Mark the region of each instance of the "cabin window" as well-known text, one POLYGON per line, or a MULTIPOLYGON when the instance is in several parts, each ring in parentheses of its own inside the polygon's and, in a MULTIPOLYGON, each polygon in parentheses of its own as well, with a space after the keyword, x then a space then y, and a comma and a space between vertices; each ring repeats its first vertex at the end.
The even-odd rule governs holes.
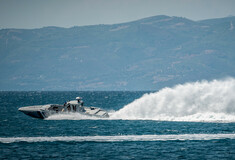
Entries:
POLYGON ((67 108, 68 111, 72 111, 71 110, 70 104, 67 108))
POLYGON ((57 107, 53 107, 53 110, 57 112, 59 111, 59 108, 57 107))
POLYGON ((76 111, 76 107, 77 106, 73 105, 73 110, 76 111))

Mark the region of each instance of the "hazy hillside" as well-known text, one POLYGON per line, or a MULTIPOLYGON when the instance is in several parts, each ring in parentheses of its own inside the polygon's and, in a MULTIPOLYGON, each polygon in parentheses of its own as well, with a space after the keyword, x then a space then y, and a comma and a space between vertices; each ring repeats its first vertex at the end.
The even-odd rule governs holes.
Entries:
POLYGON ((227 76, 235 76, 235 17, 229 17, 218 19, 199 21, 192 21, 188 19, 177 17, 159 16, 155 16, 128 23, 109 25, 99 25, 68 28, 48 27, 37 29, 4 29, 0 30, 0 72, 1 76, 0 81, 0 90, 156 90, 166 86, 171 86, 175 84, 205 79, 223 78, 227 76))

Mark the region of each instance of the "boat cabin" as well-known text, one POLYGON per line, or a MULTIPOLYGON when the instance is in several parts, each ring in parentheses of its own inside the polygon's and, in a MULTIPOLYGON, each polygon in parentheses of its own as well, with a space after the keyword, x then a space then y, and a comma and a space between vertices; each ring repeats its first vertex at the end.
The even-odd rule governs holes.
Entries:
POLYGON ((83 102, 81 97, 77 97, 76 100, 69 101, 67 102, 63 105, 54 104, 49 106, 48 110, 50 110, 58 112, 83 112, 85 111, 83 106, 83 102))

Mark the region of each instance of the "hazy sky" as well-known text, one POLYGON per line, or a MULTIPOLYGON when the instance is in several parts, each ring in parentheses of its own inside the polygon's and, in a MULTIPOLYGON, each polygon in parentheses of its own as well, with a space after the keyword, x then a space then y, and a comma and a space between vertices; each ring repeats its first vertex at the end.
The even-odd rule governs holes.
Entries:
POLYGON ((54 26, 67 27, 98 24, 111 24, 131 21, 155 15, 164 15, 185 17, 194 20, 199 20, 212 18, 225 17, 231 15, 235 15, 235 0, 0 0, 0 28, 38 28, 46 26, 54 26))

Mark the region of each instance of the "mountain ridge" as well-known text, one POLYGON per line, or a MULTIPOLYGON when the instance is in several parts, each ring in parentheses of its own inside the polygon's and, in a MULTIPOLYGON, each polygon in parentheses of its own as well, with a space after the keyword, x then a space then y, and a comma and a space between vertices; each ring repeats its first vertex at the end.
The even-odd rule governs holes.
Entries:
POLYGON ((45 27, 38 29, 4 29, 0 30, 0 52, 1 56, 0 65, 0 90, 157 90, 169 86, 190 81, 195 81, 204 79, 208 80, 230 76, 235 76, 234 63, 235 57, 234 53, 235 45, 234 30, 231 26, 235 23, 235 17, 229 17, 217 19, 198 21, 194 21, 179 17, 171 17, 162 15, 145 18, 135 21, 118 24, 108 25, 76 26, 71 28, 51 27, 45 27))

